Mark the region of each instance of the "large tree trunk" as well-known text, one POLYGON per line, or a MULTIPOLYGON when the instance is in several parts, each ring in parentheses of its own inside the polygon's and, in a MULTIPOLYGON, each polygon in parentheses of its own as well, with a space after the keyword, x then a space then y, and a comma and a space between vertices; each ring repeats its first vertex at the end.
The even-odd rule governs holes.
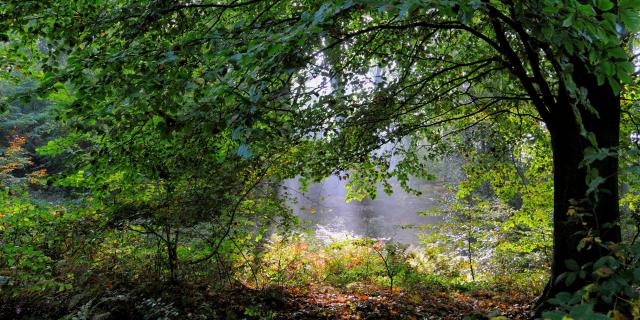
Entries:
MULTIPOLYGON (((568 285, 563 281, 556 282, 559 276, 568 271, 566 260, 574 260, 581 266, 589 262, 594 262, 610 252, 595 242, 598 237, 602 244, 617 243, 621 240, 620 229, 616 224, 619 218, 618 197, 618 156, 610 156, 605 159, 589 164, 589 168, 598 170, 598 175, 606 179, 595 193, 587 197, 587 185, 588 167, 580 164, 584 158, 584 149, 592 145, 580 132, 580 126, 576 123, 574 112, 570 106, 562 106, 551 111, 551 117, 547 124, 550 133, 553 154, 554 174, 554 243, 551 279, 543 298, 549 298, 560 292, 573 292, 592 281, 589 268, 585 279, 578 278, 572 283, 568 285), (582 240, 584 248, 577 250, 582 240)), ((619 98, 608 85, 598 86, 595 77, 587 72, 583 66, 575 64, 574 78, 578 86, 588 89, 588 99, 598 115, 588 110, 587 106, 580 104, 578 106, 584 128, 595 136, 598 148, 613 148, 614 154, 619 142, 620 128, 620 103, 619 98)))

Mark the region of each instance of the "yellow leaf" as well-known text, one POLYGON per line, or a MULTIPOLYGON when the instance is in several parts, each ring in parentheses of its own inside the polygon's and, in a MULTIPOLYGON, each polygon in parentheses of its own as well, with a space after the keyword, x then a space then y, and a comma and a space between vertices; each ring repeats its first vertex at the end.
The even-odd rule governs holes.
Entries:
POLYGON ((613 310, 613 319, 616 320, 625 320, 627 319, 621 312, 617 310, 613 310))
POLYGON ((610 268, 606 266, 603 266, 595 271, 596 275, 597 275, 602 278, 605 278, 610 276, 614 274, 614 271, 610 268))

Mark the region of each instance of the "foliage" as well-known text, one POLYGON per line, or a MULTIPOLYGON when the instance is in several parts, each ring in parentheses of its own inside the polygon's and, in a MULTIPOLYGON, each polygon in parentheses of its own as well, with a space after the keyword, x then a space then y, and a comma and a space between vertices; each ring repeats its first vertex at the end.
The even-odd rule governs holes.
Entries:
POLYGON ((509 278, 508 274, 513 272, 524 273, 541 281, 547 278, 543 270, 550 265, 551 255, 552 207, 548 200, 552 197, 553 179, 549 173, 551 165, 548 142, 543 128, 537 124, 535 119, 506 116, 501 123, 481 123, 477 127, 468 129, 458 138, 449 138, 447 142, 460 167, 457 185, 442 197, 442 207, 422 214, 440 217, 443 222, 432 226, 426 226, 422 241, 432 254, 458 258, 460 270, 471 279, 509 278))
MULTIPOLYGON (((580 265, 572 260, 566 260, 565 263, 570 271, 563 274, 558 280, 570 283, 579 278, 585 278, 590 272, 597 280, 573 293, 563 292, 556 295, 550 302, 558 307, 560 311, 551 311, 544 314, 545 319, 563 319, 564 315, 568 314, 574 318, 597 319, 623 318, 629 315, 636 317, 640 316, 638 293, 634 285, 640 278, 640 267, 638 257, 640 247, 635 243, 631 245, 612 248, 606 248, 612 251, 612 255, 604 256, 592 264, 580 265), (613 308, 602 306, 614 306, 613 308)), ((603 246, 600 242, 591 245, 603 246)))
MULTIPOLYGON (((453 250, 468 257, 471 274, 476 253, 495 247, 497 259, 517 258, 515 270, 531 264, 551 267, 549 296, 563 290, 580 292, 593 284, 610 289, 609 277, 618 279, 617 293, 633 286, 605 272, 632 269, 633 255, 617 258, 617 248, 622 248, 618 203, 619 159, 637 174, 637 150, 620 141, 620 131, 633 138, 637 104, 619 101, 621 96, 633 102, 636 71, 628 47, 637 45, 640 4, 637 0, 409 1, 257 1, 187 2, 154 0, 136 1, 6 1, 0 9, 0 50, 2 103, 9 111, 4 120, 34 132, 32 140, 50 130, 41 128, 51 105, 63 135, 39 148, 43 155, 70 163, 49 181, 77 203, 45 203, 24 186, 12 187, 2 194, 2 218, 3 271, 14 266, 22 271, 52 270, 44 278, 66 283, 78 277, 62 270, 66 262, 83 275, 94 269, 141 278, 149 266, 157 278, 175 283, 190 277, 218 275, 220 283, 248 273, 256 286, 273 281, 282 285, 310 279, 304 266, 314 263, 304 252, 304 245, 288 254, 281 239, 265 245, 265 237, 273 227, 286 231, 295 220, 276 191, 281 180, 298 176, 313 182, 335 173, 349 176, 349 199, 375 198, 376 186, 396 177, 407 189, 410 176, 431 177, 424 163, 444 155, 463 155, 465 176, 444 218, 445 236, 455 238, 453 250), (551 233, 555 244, 550 264, 545 257, 551 233)), ((327 253, 326 269, 342 273, 327 280, 344 287, 365 276, 388 282, 391 288, 413 271, 404 263, 406 251, 393 246, 376 247, 366 243, 345 242, 327 253), (359 248, 344 252, 340 246, 359 248)), ((3 183, 19 186, 31 162, 23 139, 17 136, 1 158, 3 183)), ((597 309, 614 307, 610 290, 596 294, 598 302, 554 300, 575 316, 597 309)), ((630 220, 636 219, 637 180, 623 175, 627 190, 623 203, 630 220)))
POLYGON ((409 253, 399 245, 366 239, 358 238, 339 240, 328 243, 296 233, 291 237, 284 237, 277 235, 272 236, 269 243, 260 255, 260 263, 256 278, 263 287, 268 285, 289 286, 299 286, 324 284, 346 288, 362 285, 380 283, 386 284, 393 290, 393 279, 403 278, 407 273, 414 273, 412 265, 418 263, 417 257, 410 257, 409 253))
MULTIPOLYGON (((96 246, 101 240, 101 231, 95 227, 101 224, 102 220, 95 207, 82 208, 73 206, 52 205, 41 200, 34 199, 23 189, 8 189, 2 191, 0 209, 3 214, 0 218, 0 229, 3 233, 0 237, 0 265, 2 276, 7 277, 6 287, 2 288, 3 293, 12 294, 17 296, 31 292, 63 291, 72 288, 76 282, 86 278, 90 269, 90 258, 95 252, 96 246)), ((91 204, 88 200, 85 204, 91 204)))

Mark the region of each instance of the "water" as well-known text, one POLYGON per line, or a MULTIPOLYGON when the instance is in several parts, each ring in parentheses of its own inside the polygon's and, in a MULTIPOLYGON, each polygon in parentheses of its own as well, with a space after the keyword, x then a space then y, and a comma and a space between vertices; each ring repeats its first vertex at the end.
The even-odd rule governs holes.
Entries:
POLYGON ((318 230, 330 230, 335 233, 346 233, 373 238, 381 238, 408 244, 416 245, 419 241, 418 230, 409 227, 415 225, 438 223, 438 218, 431 216, 420 216, 418 212, 431 210, 439 205, 439 196, 445 192, 442 183, 415 179, 410 182, 411 187, 422 192, 420 196, 408 193, 401 189, 397 182, 392 181, 394 194, 388 195, 383 192, 382 187, 378 188, 378 195, 374 201, 366 197, 363 201, 345 202, 347 192, 344 187, 347 182, 335 176, 331 176, 322 182, 310 185, 306 193, 300 192, 300 183, 296 180, 288 180, 283 184, 282 189, 292 200, 289 204, 302 221, 318 230))

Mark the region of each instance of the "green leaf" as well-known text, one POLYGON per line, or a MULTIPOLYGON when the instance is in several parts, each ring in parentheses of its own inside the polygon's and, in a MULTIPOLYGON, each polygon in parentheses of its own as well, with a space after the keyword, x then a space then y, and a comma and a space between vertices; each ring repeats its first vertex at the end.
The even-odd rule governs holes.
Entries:
POLYGON ((619 266, 619 262, 614 257, 610 256, 604 256, 599 259, 594 263, 593 268, 595 270, 607 265, 613 269, 617 269, 619 266))
POLYGON ((578 305, 571 308, 570 316, 574 319, 578 320, 579 319, 589 320, 610 319, 605 315, 594 312, 593 307, 594 309, 594 304, 590 303, 584 303, 578 305))
POLYGON ((591 168, 586 182, 588 186, 587 194, 591 194, 596 192, 597 191, 599 186, 607 180, 603 177, 599 175, 599 171, 595 168, 591 168))
POLYGON ((615 95, 619 94, 621 90, 621 86, 618 80, 611 76, 607 76, 607 80, 611 88, 615 95))
POLYGON ((614 65, 607 61, 602 61, 600 64, 600 66, 604 73, 609 76, 613 75, 615 72, 614 65))
POLYGON ((633 80, 631 75, 633 74, 635 68, 631 62, 627 61, 624 61, 617 64, 617 68, 616 73, 617 77, 621 80, 619 81, 626 84, 632 84, 633 80))
POLYGON ((638 11, 640 10, 640 0, 620 0, 619 5, 619 14, 620 18, 629 32, 636 32, 640 31, 640 15, 638 11))
POLYGON ((555 295, 555 297, 548 300, 549 303, 560 306, 566 306, 570 303, 571 303, 573 297, 571 293, 565 292, 561 292, 555 295))
POLYGON ((598 86, 602 86, 605 82, 606 77, 605 73, 598 73, 596 74, 597 84, 598 86))
POLYGON ((543 319, 556 320, 562 320, 566 319, 565 317, 565 313, 558 311, 548 311, 543 313, 543 319))
POLYGON ((543 10, 543 12, 547 15, 551 15, 555 14, 559 12, 559 9, 557 7, 553 6, 546 6, 543 10))
POLYGON ((573 23, 574 15, 575 14, 571 13, 563 20, 562 25, 564 27, 570 27, 573 23))
POLYGON ((575 260, 571 259, 568 259, 564 261, 567 269, 573 271, 578 271, 580 268, 578 264, 575 260))
POLYGON ((597 5, 598 8, 603 11, 607 11, 611 10, 614 6, 614 3, 609 0, 598 0, 596 5, 597 5))
POLYGON ((567 275, 566 279, 565 277, 565 285, 568 286, 569 286, 574 283, 577 277, 577 272, 570 272, 567 275))
POLYGON ((640 0, 620 0, 619 3, 619 7, 620 9, 629 10, 640 10, 640 0))
POLYGON ((587 132, 586 135, 586 137, 593 147, 597 147, 598 144, 597 141, 595 134, 592 132, 587 132))
POLYGON ((618 154, 612 151, 608 148, 599 148, 587 147, 584 151, 584 159, 580 162, 580 167, 584 167, 589 165, 597 161, 603 160, 611 156, 615 156, 618 154))
POLYGON ((578 11, 582 14, 588 16, 594 16, 595 14, 595 12, 592 6, 587 4, 583 4, 585 5, 578 5, 578 11))
POLYGON ((581 279, 585 279, 587 275, 587 272, 584 270, 580 270, 578 273, 578 277, 581 279))

